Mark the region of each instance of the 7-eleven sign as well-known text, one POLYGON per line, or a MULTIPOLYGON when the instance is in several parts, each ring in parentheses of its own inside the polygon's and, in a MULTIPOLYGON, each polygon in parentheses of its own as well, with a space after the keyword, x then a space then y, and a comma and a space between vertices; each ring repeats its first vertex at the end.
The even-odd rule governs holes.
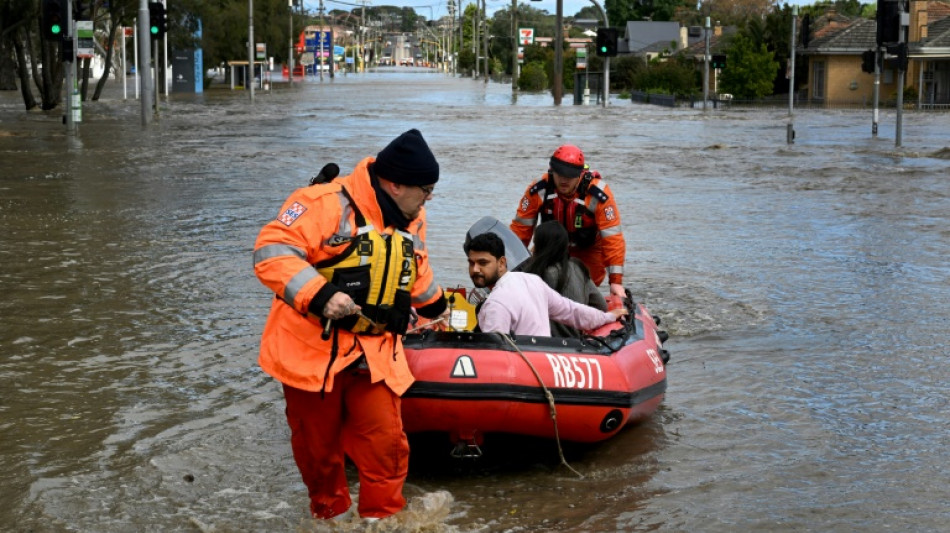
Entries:
POLYGON ((532 45, 534 42, 534 28, 519 28, 519 42, 521 46, 528 45, 532 45))

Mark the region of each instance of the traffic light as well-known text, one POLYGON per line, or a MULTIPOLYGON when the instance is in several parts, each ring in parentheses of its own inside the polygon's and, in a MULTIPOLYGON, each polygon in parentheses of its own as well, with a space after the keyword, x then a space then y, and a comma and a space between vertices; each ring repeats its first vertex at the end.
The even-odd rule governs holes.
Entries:
POLYGON ((868 73, 875 73, 875 65, 876 55, 875 51, 869 50, 862 53, 862 71, 868 73))
POLYGON ((160 2, 149 2, 148 6, 149 10, 149 32, 152 39, 159 39, 163 37, 167 30, 167 23, 165 6, 160 2))
POLYGON ((878 0, 876 17, 877 31, 876 36, 878 46, 885 46, 899 42, 901 33, 901 3, 896 0, 878 0))
POLYGON ((801 42, 803 47, 806 48, 808 47, 811 37, 811 18, 810 14, 806 13, 802 18, 801 25, 801 42))
POLYGON ((42 7, 42 17, 43 35, 47 40, 62 39, 67 30, 68 19, 67 4, 66 0, 43 0, 42 7))
POLYGON ((597 28, 596 43, 596 55, 602 57, 613 57, 618 55, 617 45, 619 36, 617 28, 599 27, 601 28, 597 28))
POLYGON ((715 54, 711 56, 711 61, 710 66, 715 69, 721 69, 725 68, 726 64, 726 54, 715 54))

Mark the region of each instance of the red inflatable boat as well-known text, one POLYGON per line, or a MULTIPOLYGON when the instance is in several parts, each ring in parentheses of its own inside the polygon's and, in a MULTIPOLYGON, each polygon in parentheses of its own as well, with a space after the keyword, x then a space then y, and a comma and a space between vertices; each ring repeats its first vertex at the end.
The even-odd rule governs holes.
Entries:
MULTIPOLYGON (((667 333, 658 330, 656 321, 643 305, 637 305, 627 300, 630 314, 623 323, 610 324, 580 339, 521 336, 510 337, 494 333, 431 331, 407 335, 404 340, 408 361, 417 382, 403 395, 402 410, 406 433, 444 432, 457 444, 476 451, 486 433, 507 433, 579 442, 597 442, 613 436, 627 424, 644 418, 654 412, 663 399, 666 388, 665 363, 669 357, 662 345, 667 333)), ((612 305, 624 305, 617 298, 612 305)))

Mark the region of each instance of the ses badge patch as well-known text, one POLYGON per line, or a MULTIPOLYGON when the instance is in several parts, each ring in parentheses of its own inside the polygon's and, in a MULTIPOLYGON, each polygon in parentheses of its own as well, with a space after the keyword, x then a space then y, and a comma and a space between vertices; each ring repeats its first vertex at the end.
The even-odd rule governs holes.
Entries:
POLYGON ((294 202, 289 208, 278 217, 278 221, 289 227, 308 209, 298 202, 294 202))

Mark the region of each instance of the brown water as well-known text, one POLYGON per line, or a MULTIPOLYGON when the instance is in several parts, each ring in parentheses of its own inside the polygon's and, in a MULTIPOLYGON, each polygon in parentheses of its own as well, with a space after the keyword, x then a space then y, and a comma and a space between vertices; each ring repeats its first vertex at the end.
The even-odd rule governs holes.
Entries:
MULTIPOLYGON (((76 136, 67 136, 57 116, 23 112, 16 93, 0 96, 0 526, 8 531, 305 531, 329 529, 306 518, 306 494, 292 459, 279 386, 256 367, 257 346, 270 299, 251 271, 251 249, 257 232, 288 194, 332 160, 346 171, 410 126, 422 129, 444 172, 429 209, 430 245, 438 280, 446 286, 468 282, 460 244, 469 225, 485 214, 509 220, 527 183, 540 175, 553 148, 567 141, 581 146, 618 195, 627 241, 627 286, 662 319, 671 334, 668 396, 654 417, 600 445, 566 450, 582 479, 559 465, 552 442, 493 440, 478 464, 448 461, 443 441, 414 441, 406 512, 376 530, 407 531, 810 531, 937 531, 950 520, 948 397, 949 362, 950 122, 947 115, 905 114, 902 149, 894 149, 894 113, 882 113, 880 139, 870 138, 870 111, 797 111, 797 144, 785 144, 786 110, 667 110, 615 100, 607 113, 599 107, 552 106, 550 95, 511 96, 509 86, 397 70, 393 73, 353 75, 258 95, 252 106, 243 92, 218 91, 164 102, 160 121, 143 130, 137 101, 114 99, 90 107, 76 136)), ((357 530, 363 526, 345 522, 336 529, 357 530)))

